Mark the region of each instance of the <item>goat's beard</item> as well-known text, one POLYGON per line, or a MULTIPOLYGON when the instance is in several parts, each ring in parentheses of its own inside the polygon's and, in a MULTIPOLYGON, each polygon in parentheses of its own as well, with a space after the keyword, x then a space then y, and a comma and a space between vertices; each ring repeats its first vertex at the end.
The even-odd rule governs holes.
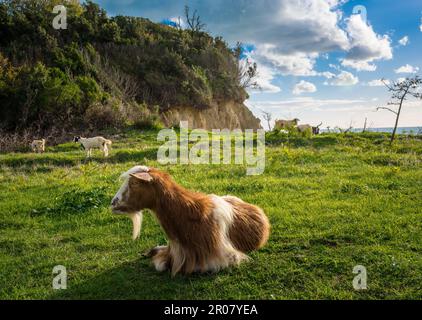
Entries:
POLYGON ((134 240, 138 239, 140 235, 143 217, 142 212, 127 214, 127 217, 131 219, 133 227, 132 238, 134 240))

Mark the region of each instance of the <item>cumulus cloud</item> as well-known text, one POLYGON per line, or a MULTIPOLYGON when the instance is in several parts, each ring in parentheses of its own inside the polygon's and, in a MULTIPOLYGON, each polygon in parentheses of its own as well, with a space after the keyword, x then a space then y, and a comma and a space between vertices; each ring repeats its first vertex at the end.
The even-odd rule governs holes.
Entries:
POLYGON ((350 48, 345 59, 342 60, 342 65, 344 66, 353 68, 359 71, 375 71, 376 69, 375 61, 380 60, 391 60, 393 57, 393 53, 391 45, 391 40, 388 35, 377 35, 374 31, 372 26, 368 24, 363 20, 361 15, 353 15, 347 19, 347 27, 346 29, 350 39, 350 48))
POLYGON ((390 81, 388 80, 378 79, 374 79, 376 80, 369 81, 367 84, 368 86, 373 87, 380 87, 385 86, 385 84, 389 85, 390 83, 390 81))
POLYGON ((398 74, 414 74, 418 72, 419 71, 419 67, 414 67, 408 64, 404 65, 406 66, 401 66, 400 68, 393 70, 398 74))
POLYGON ((376 65, 372 64, 368 61, 364 61, 354 60, 353 60, 346 59, 342 60, 342 66, 352 68, 358 71, 376 71, 377 67, 376 65))
POLYGON ((274 70, 264 65, 258 65, 258 76, 256 80, 257 84, 259 85, 260 89, 261 92, 272 93, 277 93, 282 91, 281 88, 273 84, 272 81, 274 80, 275 74, 274 70))
POLYGON ((319 73, 319 75, 324 77, 328 79, 331 79, 335 77, 336 75, 334 73, 327 71, 319 73))
POLYGON ((280 74, 284 75, 305 76, 313 76, 317 74, 314 70, 314 67, 318 54, 309 54, 301 53, 289 54, 285 54, 281 53, 275 45, 269 44, 257 46, 257 50, 255 51, 253 56, 255 59, 263 64, 273 68, 280 74))
POLYGON ((337 75, 330 81, 326 83, 326 84, 334 86, 351 86, 355 85, 359 82, 359 78, 351 73, 346 71, 343 71, 337 75))
POLYGON ((409 38, 410 37, 406 36, 402 38, 398 41, 399 45, 403 46, 407 46, 409 43, 409 38))
POLYGON ((295 95, 299 95, 303 93, 313 93, 317 91, 317 90, 316 86, 312 83, 301 80, 303 81, 301 81, 295 85, 292 93, 295 95))

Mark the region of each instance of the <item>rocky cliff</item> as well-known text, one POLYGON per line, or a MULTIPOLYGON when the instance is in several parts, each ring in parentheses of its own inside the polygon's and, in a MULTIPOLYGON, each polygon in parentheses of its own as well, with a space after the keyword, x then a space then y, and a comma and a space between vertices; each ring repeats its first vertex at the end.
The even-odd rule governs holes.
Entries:
POLYGON ((190 107, 175 107, 161 114, 161 119, 165 126, 170 127, 177 125, 179 125, 180 121, 189 121, 189 129, 205 129, 209 130, 216 129, 243 129, 262 129, 261 124, 259 119, 255 117, 251 111, 243 104, 231 101, 227 102, 224 102, 203 110, 190 107))

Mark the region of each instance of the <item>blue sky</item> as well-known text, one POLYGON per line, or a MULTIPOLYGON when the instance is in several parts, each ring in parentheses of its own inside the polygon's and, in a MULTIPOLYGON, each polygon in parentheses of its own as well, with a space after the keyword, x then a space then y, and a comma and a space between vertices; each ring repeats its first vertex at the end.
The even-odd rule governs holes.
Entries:
MULTIPOLYGON (((258 63, 261 91, 253 92, 246 104, 257 116, 261 116, 261 110, 271 111, 274 118, 299 118, 304 123, 317 124, 324 121, 324 127, 347 126, 361 127, 367 117, 370 127, 391 127, 395 116, 387 111, 375 112, 376 107, 385 106, 389 98, 385 87, 380 84, 381 77, 392 81, 422 73, 422 0, 397 1, 391 0, 193 0, 97 0, 99 4, 111 15, 126 15, 146 17, 156 22, 170 21, 182 16, 185 3, 198 11, 211 34, 223 36, 233 46, 238 40, 248 46, 246 57, 258 63), (366 14, 353 14, 362 5, 366 14)), ((400 126, 422 126, 422 101, 409 100, 402 115, 400 126)))

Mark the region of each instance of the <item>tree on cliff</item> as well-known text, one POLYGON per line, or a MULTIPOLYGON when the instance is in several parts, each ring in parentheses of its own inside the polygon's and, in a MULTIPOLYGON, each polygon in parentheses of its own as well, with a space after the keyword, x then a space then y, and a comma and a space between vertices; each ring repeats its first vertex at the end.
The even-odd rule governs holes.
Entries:
POLYGON ((409 97, 413 97, 418 99, 422 99, 422 79, 418 76, 411 78, 407 78, 403 80, 397 81, 390 85, 386 80, 382 80, 384 84, 387 88, 391 95, 391 100, 387 105, 395 107, 398 109, 394 109, 391 107, 378 107, 377 110, 386 110, 396 115, 395 123, 391 138, 390 145, 393 144, 395 138, 400 117, 404 103, 409 97))
POLYGON ((242 58, 243 52, 243 47, 242 43, 238 42, 234 50, 234 54, 237 60, 237 80, 242 88, 247 89, 249 88, 254 89, 261 89, 257 81, 258 74, 258 70, 256 62, 252 62, 247 58, 242 58))

